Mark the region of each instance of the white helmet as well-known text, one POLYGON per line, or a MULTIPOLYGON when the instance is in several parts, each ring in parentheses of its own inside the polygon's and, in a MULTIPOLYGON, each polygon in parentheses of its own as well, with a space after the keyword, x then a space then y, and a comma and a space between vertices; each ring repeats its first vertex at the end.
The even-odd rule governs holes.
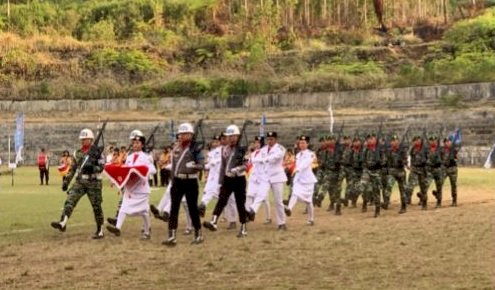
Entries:
POLYGON ((81 131, 79 137, 80 140, 85 139, 94 139, 94 135, 92 131, 93 130, 91 130, 87 128, 86 128, 82 130, 81 131))
POLYGON ((178 128, 178 134, 187 133, 189 133, 194 134, 194 130, 193 126, 189 123, 182 123, 178 128))
POLYGON ((231 125, 229 126, 228 126, 224 134, 225 136, 240 135, 240 131, 237 125, 231 125))
POLYGON ((142 131, 138 130, 134 130, 130 133, 129 138, 130 140, 134 140, 137 137, 144 137, 144 133, 143 135, 142 131))

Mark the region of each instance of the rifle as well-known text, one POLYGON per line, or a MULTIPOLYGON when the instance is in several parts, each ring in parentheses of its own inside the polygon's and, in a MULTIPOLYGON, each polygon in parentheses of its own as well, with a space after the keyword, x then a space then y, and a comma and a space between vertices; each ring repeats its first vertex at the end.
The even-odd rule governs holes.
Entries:
POLYGON ((238 164, 242 162, 245 156, 245 154, 247 150, 248 144, 248 140, 247 136, 246 131, 247 126, 253 124, 253 122, 249 120, 245 120, 241 129, 240 133, 240 137, 236 146, 236 151, 234 157, 237 160, 238 164), (246 142, 245 143, 243 147, 242 142, 246 142))
POLYGON ((152 153, 154 149, 155 143, 155 141, 154 136, 157 131, 159 128, 160 124, 159 124, 155 126, 153 130, 150 134, 149 138, 146 140, 146 144, 144 144, 144 146, 143 151, 147 153, 152 153))
MULTIPOLYGON (((82 163, 80 165, 76 170, 76 180, 77 180, 81 177, 82 171, 83 168, 90 158, 94 160, 96 160, 100 159, 104 149, 104 142, 103 133, 106 127, 106 125, 108 121, 105 121, 102 126, 92 144, 82 163), (103 144, 102 146, 98 146, 100 142, 101 139, 103 144)), ((70 186, 64 182, 63 187, 64 192, 70 186)))
POLYGON ((408 148, 408 146, 406 144, 406 140, 408 140, 408 134, 410 129, 408 124, 407 126, 400 142, 399 149, 401 152, 406 151, 408 151, 403 149, 408 148))
POLYGON ((201 117, 196 123, 194 128, 194 132, 193 136, 191 140, 190 149, 190 150, 193 155, 195 163, 199 163, 199 158, 200 154, 203 149, 205 144, 205 140, 204 135, 202 129, 202 124, 203 120, 201 117), (202 140, 198 141, 198 135, 200 135, 201 139, 202 140))

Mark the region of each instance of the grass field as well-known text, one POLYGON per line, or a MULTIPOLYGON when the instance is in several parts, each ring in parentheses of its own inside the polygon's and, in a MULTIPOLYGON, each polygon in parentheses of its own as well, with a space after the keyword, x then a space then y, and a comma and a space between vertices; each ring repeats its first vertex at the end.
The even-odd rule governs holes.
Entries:
MULTIPOLYGON (((205 243, 198 246, 190 246, 191 236, 179 235, 177 248, 167 248, 160 243, 166 237, 166 224, 154 219, 152 226, 152 240, 140 241, 141 218, 128 218, 125 223, 122 236, 117 238, 107 233, 105 239, 96 241, 89 239, 95 229, 91 209, 87 198, 82 199, 69 222, 67 232, 61 233, 52 229, 48 223, 59 218, 65 195, 60 189, 61 179, 53 172, 50 186, 40 186, 35 167, 24 167, 15 171, 15 186, 11 187, 11 178, 7 175, 0 176, 0 289, 273 289, 495 289, 495 197, 495 171, 461 168, 459 176, 459 207, 434 209, 434 198, 430 195, 430 209, 424 213, 415 205, 410 207, 405 215, 398 215, 398 194, 394 191, 392 207, 376 220, 371 211, 363 215, 358 209, 345 209, 340 217, 327 213, 324 208, 317 209, 315 226, 307 227, 301 204, 289 219, 287 232, 277 232, 274 225, 263 225, 263 212, 253 224, 248 224, 249 236, 243 239, 235 238, 236 231, 223 230, 227 226, 224 222, 217 233, 205 232, 205 243)), ((104 191, 104 213, 113 217, 118 198, 114 190, 106 184, 104 191)), ((155 189, 152 193, 152 202, 157 203, 164 189, 155 189)), ((450 188, 448 184, 444 190, 445 205, 450 204, 450 188)), ((184 218, 181 214, 180 229, 184 228, 184 218)))

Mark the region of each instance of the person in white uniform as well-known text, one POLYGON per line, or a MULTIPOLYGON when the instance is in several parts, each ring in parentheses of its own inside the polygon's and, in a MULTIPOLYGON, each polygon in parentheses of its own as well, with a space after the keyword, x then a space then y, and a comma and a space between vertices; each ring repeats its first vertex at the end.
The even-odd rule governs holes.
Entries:
POLYGON ((290 216, 294 207, 298 201, 303 202, 306 206, 308 214, 308 218, 307 225, 314 225, 314 215, 313 194, 315 185, 317 181, 312 169, 312 163, 315 158, 315 153, 308 149, 309 142, 310 138, 304 135, 299 137, 298 146, 299 150, 300 150, 296 157, 295 169, 293 175, 293 181, 292 194, 287 206, 285 208, 285 212, 287 216, 290 216))
MULTIPOLYGON (((263 174, 261 175, 259 193, 262 199, 265 195, 268 200, 268 191, 272 190, 274 197, 274 202, 276 211, 277 225, 277 230, 287 230, 286 223, 286 216, 285 216, 283 200, 284 188, 287 178, 283 165, 283 162, 286 150, 283 146, 277 143, 277 139, 278 135, 277 132, 271 131, 267 133, 267 144, 260 151, 260 157, 263 163, 263 174)), ((256 205, 253 205, 253 210, 248 212, 247 213, 249 220, 253 221, 256 213, 256 205)))
MULTIPOLYGON (((142 239, 150 239, 149 197, 151 190, 147 178, 136 181, 137 182, 130 184, 126 184, 123 189, 123 198, 121 207, 117 219, 116 226, 109 224, 106 229, 117 236, 120 236, 122 226, 127 215, 137 215, 142 217, 144 221, 142 239)), ((132 145, 133 149, 133 153, 128 155, 125 165, 132 166, 145 165, 148 169, 147 175, 149 176, 156 173, 156 169, 148 155, 142 151, 145 143, 145 137, 141 134, 137 134, 133 140, 132 145)))
POLYGON ((254 150, 250 154, 248 164, 249 176, 248 181, 246 201, 246 210, 250 216, 254 214, 251 212, 257 213, 258 209, 262 203, 264 205, 265 213, 265 220, 264 224, 271 224, 271 216, 269 200, 267 191, 260 192, 260 186, 262 182, 264 173, 264 161, 261 157, 260 151, 263 144, 264 138, 257 135, 254 139, 254 150), (263 196, 262 193, 266 193, 263 196))
MULTIPOLYGON (((214 136, 210 146, 212 147, 207 156, 207 162, 204 169, 208 170, 208 175, 204 189, 204 191, 201 202, 198 208, 201 217, 205 216, 207 206, 212 199, 218 199, 221 185, 220 182, 220 175, 222 156, 222 146, 226 146, 226 136, 222 133, 222 134, 214 136)), ((236 229, 236 221, 237 213, 234 195, 231 195, 225 209, 225 216, 229 224, 228 229, 236 229)))

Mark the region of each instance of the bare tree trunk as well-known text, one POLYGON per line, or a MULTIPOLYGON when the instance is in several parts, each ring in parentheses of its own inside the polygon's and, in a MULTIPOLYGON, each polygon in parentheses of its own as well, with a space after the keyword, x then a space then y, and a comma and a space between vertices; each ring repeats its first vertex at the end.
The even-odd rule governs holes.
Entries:
POLYGON ((448 5, 447 7, 448 3, 447 0, 443 0, 443 8, 444 20, 444 24, 447 24, 448 22, 448 5))

